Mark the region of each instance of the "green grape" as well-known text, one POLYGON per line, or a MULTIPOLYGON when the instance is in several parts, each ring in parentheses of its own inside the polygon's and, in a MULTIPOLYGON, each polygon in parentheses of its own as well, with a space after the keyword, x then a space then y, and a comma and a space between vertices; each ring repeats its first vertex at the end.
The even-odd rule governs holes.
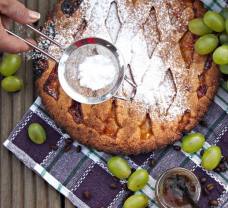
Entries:
POLYGON ((120 179, 124 179, 128 178, 131 173, 131 168, 127 162, 127 161, 121 158, 122 157, 115 156, 111 158, 108 161, 107 165, 110 172, 115 176, 120 179))
POLYGON ((220 13, 223 17, 224 19, 228 19, 228 8, 224 8, 220 13))
POLYGON ((16 76, 9 76, 5 78, 4 78, 1 83, 2 88, 7 92, 16 92, 22 89, 23 85, 23 81, 19 78, 16 76))
POLYGON ((223 65, 228 64, 228 45, 223 45, 219 47, 214 51, 213 56, 213 60, 216 64, 223 65))
POLYGON ((191 20, 188 25, 189 30, 190 30, 193 34, 198 35, 200 36, 205 35, 213 32, 212 31, 207 25, 205 25, 202 18, 198 18, 191 20))
POLYGON ((225 29, 225 22, 223 17, 219 14, 213 11, 207 11, 204 16, 203 19, 204 23, 211 29, 216 32, 223 32, 225 29))
POLYGON ((225 23, 226 33, 228 33, 228 19, 226 19, 225 23))
POLYGON ((210 53, 214 51, 214 50, 218 45, 218 40, 217 36, 216 36, 213 34, 207 34, 209 35, 205 35, 201 37, 196 41, 195 45, 195 49, 197 53, 201 55, 205 55, 210 53))
POLYGON ((16 73, 16 71, 20 68, 22 61, 21 57, 20 55, 12 54, 4 54, 3 56, 2 63, 0 65, 0 73, 4 76, 10 76, 16 73))
POLYGON ((183 151, 187 152, 188 153, 194 153, 200 150, 202 147, 205 141, 205 139, 204 135, 203 135, 199 133, 191 133, 193 134, 189 134, 183 137, 182 143, 182 147, 183 151))
POLYGON ((31 141, 37 144, 43 144, 46 140, 46 133, 43 127, 38 123, 34 123, 30 124, 30 125, 28 129, 28 134, 31 141))
POLYGON ((127 199, 124 203, 123 208, 145 208, 147 207, 149 202, 148 197, 147 197, 143 194, 137 194, 133 195, 127 198, 127 199))
POLYGON ((221 44, 228 44, 228 35, 225 33, 223 33, 219 35, 219 39, 221 44))
POLYGON ((220 69, 221 73, 226 74, 228 74, 228 65, 220 65, 220 69))
POLYGON ((147 183, 149 179, 149 175, 147 171, 143 169, 139 169, 137 170, 129 177, 128 182, 128 189, 132 191, 137 191, 143 188, 147 183))
POLYGON ((212 170, 216 168, 220 162, 222 157, 222 155, 220 147, 216 146, 212 146, 208 148, 204 153, 202 157, 202 164, 201 162, 202 167, 203 167, 207 170, 212 170))

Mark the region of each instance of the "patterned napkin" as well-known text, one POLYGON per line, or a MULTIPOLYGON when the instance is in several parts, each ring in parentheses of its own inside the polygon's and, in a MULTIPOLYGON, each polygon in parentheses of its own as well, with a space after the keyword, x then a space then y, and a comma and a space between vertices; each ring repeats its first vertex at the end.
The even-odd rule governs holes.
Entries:
POLYGON ((203 1, 205 5, 208 9, 217 11, 218 12, 222 10, 223 8, 227 6, 228 2, 228 0, 202 0, 202 3, 203 1))
MULTIPOLYGON (((124 200, 130 193, 126 188, 126 181, 120 181, 115 179, 109 172, 107 168, 106 163, 110 155, 86 147, 75 142, 73 144, 66 133, 61 129, 56 126, 54 122, 47 114, 41 103, 41 98, 37 99, 24 116, 21 121, 12 132, 9 137, 4 143, 4 146, 14 154, 27 166, 33 170, 57 190, 69 199, 76 206, 82 208, 100 208, 104 207, 113 208, 121 208, 124 200), (45 127, 48 139, 44 144, 40 145, 33 144, 28 138, 27 132, 27 128, 32 122, 37 122, 41 124, 45 127)), ((192 170, 199 178, 204 177, 207 179, 207 183, 202 186, 203 190, 208 183, 213 183, 215 187, 209 194, 202 193, 199 203, 199 207, 204 208, 209 207, 208 200, 218 200, 220 207, 228 208, 228 171, 222 173, 210 172, 203 170, 200 166, 200 153, 192 154, 187 154, 181 151, 174 150, 173 146, 169 146, 151 153, 142 155, 125 157, 133 168, 144 168, 148 170, 150 174, 149 184, 141 191, 149 197, 150 201, 149 207, 158 207, 155 201, 154 193, 156 180, 162 172, 170 168, 175 167, 183 167, 192 170)), ((200 132, 206 136, 207 140, 203 148, 205 149, 214 144, 220 146, 224 156, 228 158, 228 93, 221 87, 203 121, 193 131, 200 132)), ((225 1, 211 0, 204 0, 206 6, 210 8, 218 11, 226 5, 225 1)))

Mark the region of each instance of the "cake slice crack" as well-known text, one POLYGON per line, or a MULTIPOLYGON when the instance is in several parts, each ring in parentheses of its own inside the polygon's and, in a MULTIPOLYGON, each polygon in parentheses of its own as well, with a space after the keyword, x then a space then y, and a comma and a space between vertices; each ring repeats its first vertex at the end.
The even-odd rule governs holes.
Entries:
POLYGON ((83 121, 83 115, 82 111, 81 104, 73 100, 72 101, 71 105, 68 111, 72 116, 74 120, 77 124, 81 124, 83 121))
POLYGON ((170 108, 174 102, 177 95, 177 88, 174 78, 173 74, 171 69, 169 68, 166 73, 166 76, 168 76, 173 85, 174 93, 172 97, 171 102, 169 104, 168 109, 167 107, 165 115, 167 115, 169 111, 170 108))
POLYGON ((87 23, 86 19, 83 19, 82 23, 78 26, 77 32, 73 35, 74 39, 77 40, 81 39, 82 36, 87 27, 88 23, 87 23))
POLYGON ((186 31, 180 40, 179 43, 181 54, 185 63, 186 66, 189 70, 191 66, 191 65, 193 62, 194 48, 194 44, 195 40, 194 36, 191 32, 187 31, 186 31))
POLYGON ((116 43, 117 38, 122 25, 118 12, 117 3, 113 1, 110 6, 107 18, 106 17, 105 23, 107 30, 110 36, 113 43, 116 43))
POLYGON ((139 127, 140 127, 141 131, 141 138, 142 140, 147 139, 149 139, 152 135, 153 137, 152 122, 152 121, 150 117, 149 113, 146 113, 145 119, 139 127))
POLYGON ((60 86, 57 73, 57 67, 58 69, 57 63, 52 70, 49 76, 48 77, 48 78, 44 84, 43 89, 45 92, 56 100, 58 100, 59 96, 59 86, 60 86))
POLYGON ((148 16, 148 17, 142 27, 143 27, 143 34, 144 34, 147 45, 148 54, 149 58, 151 58, 154 51, 157 45, 160 41, 160 33, 158 28, 157 21, 156 12, 154 7, 152 7, 148 16))

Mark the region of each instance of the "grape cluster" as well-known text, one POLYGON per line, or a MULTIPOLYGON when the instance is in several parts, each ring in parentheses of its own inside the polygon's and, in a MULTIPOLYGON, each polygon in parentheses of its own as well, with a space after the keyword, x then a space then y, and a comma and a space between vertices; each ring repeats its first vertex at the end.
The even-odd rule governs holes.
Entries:
POLYGON ((10 54, 4 53, 6 54, 2 55, 2 59, 0 63, 0 75, 4 76, 5 78, 2 79, 1 83, 1 87, 7 92, 15 92, 20 91, 23 87, 23 80, 17 76, 15 74, 21 66, 22 62, 22 59, 20 55, 14 54, 10 54))
MULTIPOLYGON (((205 55, 213 53, 212 57, 215 64, 219 65, 220 71, 227 76, 228 72, 228 8, 225 8, 219 13, 212 11, 207 11, 202 18, 197 18, 190 21, 188 26, 190 31, 195 35, 199 36, 198 40, 195 43, 195 51, 201 55, 205 55)), ((228 92, 228 80, 224 85, 223 85, 228 92)))

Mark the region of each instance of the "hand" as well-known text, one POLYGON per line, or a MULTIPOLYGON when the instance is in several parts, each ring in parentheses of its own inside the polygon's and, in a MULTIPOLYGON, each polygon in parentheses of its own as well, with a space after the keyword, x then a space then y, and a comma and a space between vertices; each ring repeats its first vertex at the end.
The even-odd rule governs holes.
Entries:
POLYGON ((30 48, 27 44, 17 38, 10 35, 5 31, 5 28, 8 28, 11 21, 12 20, 13 20, 22 24, 30 24, 35 22, 40 18, 40 14, 37 12, 27 9, 23 4, 16 0, 0 0, 0 52, 16 53, 28 51, 30 48))

